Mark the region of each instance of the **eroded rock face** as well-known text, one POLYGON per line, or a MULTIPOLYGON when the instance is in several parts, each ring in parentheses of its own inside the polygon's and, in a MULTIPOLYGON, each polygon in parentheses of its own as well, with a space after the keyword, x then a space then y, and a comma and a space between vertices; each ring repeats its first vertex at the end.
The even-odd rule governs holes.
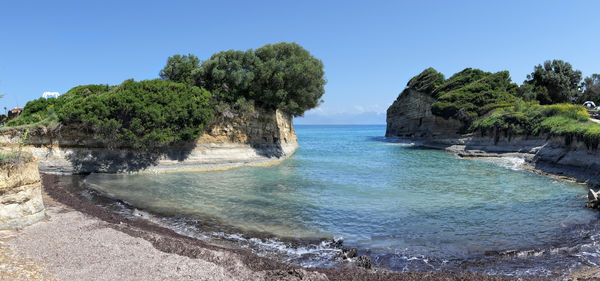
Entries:
POLYGON ((459 137, 458 132, 463 125, 460 121, 453 119, 446 119, 432 114, 431 106, 435 101, 432 97, 409 88, 403 91, 392 105, 387 109, 387 122, 386 137, 397 137, 415 139, 427 139, 441 137, 459 137))
MULTIPOLYGON (((163 172, 223 169, 255 164, 260 165, 274 163, 293 154, 298 146, 291 115, 279 111, 258 109, 254 111, 243 113, 226 112, 217 116, 214 121, 206 125, 205 132, 197 141, 170 146, 155 152, 143 152, 128 148, 108 149, 101 140, 93 138, 93 133, 74 126, 66 127, 50 132, 41 131, 31 132, 23 149, 37 157, 39 162, 39 169, 41 173, 69 174, 99 172, 115 173, 126 172, 163 172)), ((17 147, 21 139, 18 131, 0 134, 0 146, 17 147)))
POLYGON ((32 224, 44 218, 45 215, 41 192, 41 185, 37 162, 33 161, 18 167, 4 167, 0 168, 0 230, 13 229, 32 224))

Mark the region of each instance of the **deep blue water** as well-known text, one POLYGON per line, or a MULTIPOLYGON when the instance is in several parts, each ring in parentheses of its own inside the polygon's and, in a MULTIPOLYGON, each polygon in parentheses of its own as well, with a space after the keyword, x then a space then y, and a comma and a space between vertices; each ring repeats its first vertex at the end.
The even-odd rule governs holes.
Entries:
POLYGON ((582 265, 596 266, 598 257, 595 242, 598 231, 598 214, 585 208, 586 186, 557 180, 520 169, 521 159, 491 159, 483 160, 461 159, 443 151, 426 149, 384 138, 385 125, 371 126, 296 126, 300 149, 294 155, 279 165, 268 167, 246 167, 225 171, 145 175, 120 175, 92 174, 86 180, 87 185, 105 195, 122 200, 136 207, 127 211, 128 215, 140 215, 174 228, 183 233, 205 239, 227 239, 266 255, 307 266, 332 266, 341 263, 333 257, 339 250, 331 248, 327 243, 287 243, 291 240, 306 241, 322 239, 343 238, 345 246, 359 248, 361 254, 368 254, 376 264, 398 271, 419 270, 467 270, 492 274, 528 276, 560 276, 582 265))

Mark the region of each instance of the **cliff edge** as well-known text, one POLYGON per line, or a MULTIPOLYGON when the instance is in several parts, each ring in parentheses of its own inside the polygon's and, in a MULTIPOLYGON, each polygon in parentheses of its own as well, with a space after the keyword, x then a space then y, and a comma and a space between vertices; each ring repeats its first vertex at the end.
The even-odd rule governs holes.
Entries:
MULTIPOLYGON (((63 127, 57 130, 31 132, 23 149, 39 158, 39 172, 58 174, 70 174, 100 172, 114 173, 129 172, 149 172, 153 173, 187 171, 217 170, 249 165, 266 165, 278 162, 292 155, 298 146, 291 115, 278 111, 271 111, 257 109, 246 113, 226 112, 218 115, 205 129, 205 133, 193 143, 181 143, 162 148, 158 151, 140 151, 127 147, 109 148, 100 140, 93 138, 91 133, 84 129, 73 127, 63 127)), ((16 147, 21 140, 21 132, 17 130, 6 130, 0 136, 0 146, 9 147, 16 147)))
POLYGON ((386 132, 386 137, 396 137, 414 139, 426 139, 437 138, 441 136, 448 137, 459 137, 458 131, 464 126, 461 122, 451 118, 447 119, 434 115, 431 109, 435 99, 428 95, 410 88, 406 88, 398 97, 391 106, 387 109, 386 121, 387 125, 386 132))

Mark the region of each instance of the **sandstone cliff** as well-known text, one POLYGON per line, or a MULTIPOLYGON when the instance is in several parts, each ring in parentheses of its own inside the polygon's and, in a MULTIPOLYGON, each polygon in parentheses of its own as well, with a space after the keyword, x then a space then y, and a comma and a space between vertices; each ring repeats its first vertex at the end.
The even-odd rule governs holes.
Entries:
MULTIPOLYGON (((39 159, 39 171, 46 173, 52 173, 129 172, 163 172, 223 169, 246 165, 269 164, 289 156, 297 150, 297 140, 292 121, 292 116, 278 111, 268 111, 257 109, 251 112, 241 113, 226 112, 216 117, 214 121, 205 128, 205 133, 195 143, 183 143, 167 147, 158 152, 141 152, 131 148, 107 149, 101 140, 92 138, 91 133, 79 128, 71 127, 47 132, 39 131, 31 133, 24 150, 33 154, 39 159)), ((20 140, 19 131, 5 131, 0 137, 0 146, 17 146, 20 140)))
POLYGON ((464 126, 460 121, 452 119, 445 119, 432 114, 431 107, 435 100, 426 94, 407 88, 401 93, 393 104, 387 109, 387 122, 386 137, 397 137, 413 139, 425 139, 441 137, 459 137, 458 131, 464 126))
POLYGON ((34 160, 19 167, 7 167, 9 166, 0 167, 0 230, 12 229, 32 224, 44 218, 45 217, 44 206, 42 201, 40 177, 38 171, 37 163, 34 160))

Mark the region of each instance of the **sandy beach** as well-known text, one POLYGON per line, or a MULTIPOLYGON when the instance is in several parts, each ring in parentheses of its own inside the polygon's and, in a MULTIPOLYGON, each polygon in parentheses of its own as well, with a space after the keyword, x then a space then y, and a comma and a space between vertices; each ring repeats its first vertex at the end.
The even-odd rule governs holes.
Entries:
POLYGON ((256 255, 245 249, 229 249, 207 244, 201 241, 180 235, 168 229, 140 220, 131 221, 106 211, 69 193, 56 184, 58 179, 52 175, 43 175, 44 200, 47 210, 47 218, 35 225, 12 231, 0 232, 0 280, 510 280, 506 278, 473 274, 427 273, 415 272, 402 274, 386 272, 376 272, 359 268, 339 269, 306 269, 273 261, 256 255))

